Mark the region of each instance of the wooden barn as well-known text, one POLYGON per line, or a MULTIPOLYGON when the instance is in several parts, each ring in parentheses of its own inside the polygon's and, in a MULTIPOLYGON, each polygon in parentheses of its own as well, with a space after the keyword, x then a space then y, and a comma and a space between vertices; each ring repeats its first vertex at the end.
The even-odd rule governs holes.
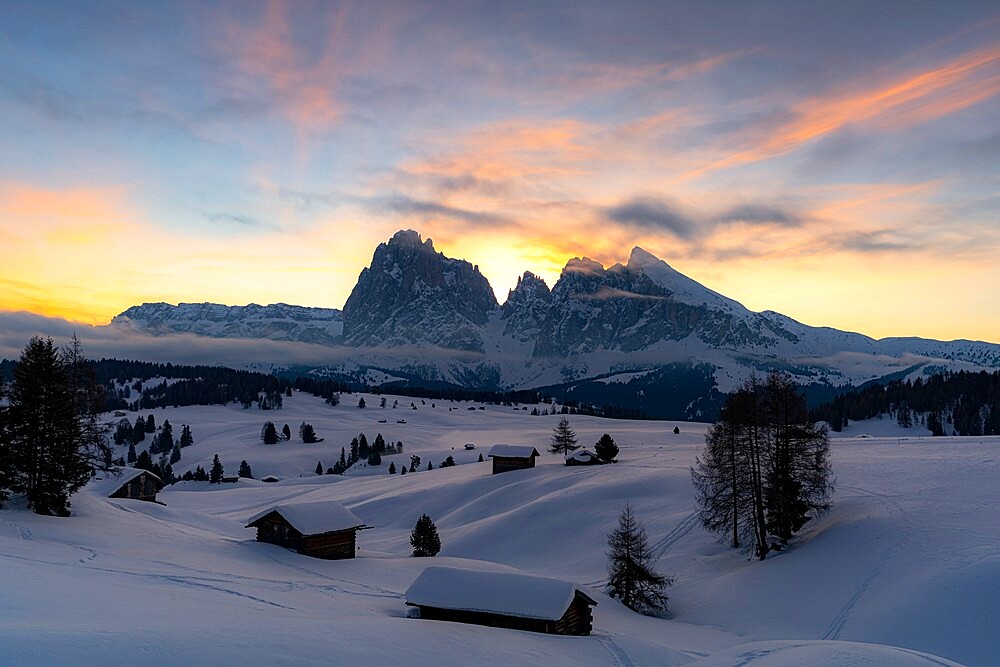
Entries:
POLYGON ((602 463, 595 453, 587 449, 579 449, 566 458, 566 465, 570 466, 589 465, 596 465, 602 463))
POLYGON ((367 527, 364 521, 338 503, 331 501, 277 505, 257 514, 249 519, 247 526, 257 528, 257 541, 271 543, 295 550, 301 554, 324 559, 335 559, 354 558, 356 550, 356 532, 367 527))
POLYGON ((496 444, 489 451, 487 456, 492 459, 492 474, 496 474, 509 471, 529 468, 533 468, 535 464, 535 457, 539 456, 538 452, 533 446, 521 445, 496 444))
POLYGON ((164 485, 159 477, 152 473, 143 469, 131 468, 120 468, 117 473, 103 473, 102 477, 93 479, 88 487, 99 496, 118 499, 132 499, 155 502, 157 493, 164 485))
POLYGON ((438 566, 426 568, 405 593, 406 605, 419 608, 420 618, 466 623, 554 634, 573 635, 589 635, 593 627, 592 607, 598 603, 574 584, 566 581, 511 572, 480 571, 438 566))

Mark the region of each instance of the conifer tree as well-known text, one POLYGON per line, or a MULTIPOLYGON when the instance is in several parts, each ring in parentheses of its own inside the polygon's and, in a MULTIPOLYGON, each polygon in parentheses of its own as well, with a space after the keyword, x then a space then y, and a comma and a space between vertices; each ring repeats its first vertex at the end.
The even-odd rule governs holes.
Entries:
POLYGON ((188 447, 194 444, 193 437, 190 427, 187 425, 182 425, 182 430, 179 442, 179 446, 182 448, 188 447))
POLYGON ((224 469, 218 454, 215 454, 209 476, 209 482, 215 484, 221 484, 224 473, 224 469))
POLYGON ((389 474, 396 474, 397 470, 396 469, 395 463, 391 461, 388 470, 389 474))
POLYGON ((656 615, 666 610, 667 596, 664 590, 673 583, 671 579, 656 572, 652 567, 652 554, 649 548, 644 527, 636 518, 628 502, 619 518, 618 526, 608 535, 608 568, 610 596, 619 598, 626 607, 646 615, 656 615))
POLYGON ((706 432, 706 445, 691 472, 702 524, 710 531, 721 533, 732 545, 752 552, 762 560, 771 549, 780 549, 807 521, 828 509, 831 490, 828 433, 809 420, 804 398, 788 377, 773 373, 764 383, 753 376, 725 402, 718 421, 706 432))
POLYGON ((366 407, 366 403, 364 398, 362 396, 359 400, 358 404, 358 408, 362 408, 362 409, 366 407))
POLYGON ((132 441, 135 445, 141 442, 145 439, 145 419, 140 416, 137 418, 132 430, 132 441))
POLYGON ((360 446, 359 441, 357 437, 352 439, 350 446, 350 457, 347 463, 352 464, 360 459, 360 446))
POLYGON ((432 557, 437 555, 441 548, 441 542, 435 525, 427 514, 422 514, 411 533, 410 542, 413 549, 413 557, 432 557))
POLYGON ((421 461, 421 457, 413 453, 410 458, 410 463, 409 472, 416 472, 420 465, 421 461))
POLYGON ((134 464, 137 460, 137 456, 134 443, 130 443, 127 454, 126 460, 128 464, 134 464))
POLYGON ((278 443, 278 436, 277 431, 273 422, 268 421, 263 425, 261 432, 261 439, 265 445, 270 445, 278 443))
POLYGON ((146 470, 152 473, 154 468, 152 460, 148 450, 143 450, 138 456, 134 467, 138 469, 146 470))
POLYGON ((117 424, 113 439, 114 443, 120 446, 132 442, 132 426, 130 421, 126 418, 122 418, 117 424))
POLYGON ((484 462, 484 458, 482 453, 480 451, 478 458, 478 462, 484 462))
POLYGON ((155 433, 156 429, 154 414, 149 414, 146 419, 144 425, 144 429, 146 433, 155 433))
POLYGON ((595 445, 595 453, 600 460, 604 463, 611 463, 620 451, 610 434, 604 433, 595 445))
POLYGON ((172 464, 179 462, 181 458, 181 453, 179 444, 175 444, 171 452, 169 462, 172 464))
POLYGON ((238 476, 244 478, 253 479, 253 474, 250 466, 246 460, 242 460, 240 464, 238 472, 238 476))
POLYGON ((551 443, 549 449, 550 453, 568 455, 578 448, 575 432, 570 427, 567 417, 562 417, 553 431, 551 438, 551 443))
POLYGON ((373 447, 376 452, 383 453, 385 452, 385 441, 381 433, 378 433, 373 443, 373 447))
POLYGON ((370 446, 364 433, 360 433, 358 438, 359 442, 358 452, 360 457, 367 458, 371 452, 370 446))
POLYGON ((318 461, 315 470, 315 474, 318 475, 322 475, 323 473, 323 468, 321 462, 318 461))
POLYGON ((310 444, 316 443, 317 439, 315 431, 312 425, 304 422, 300 425, 299 432, 300 437, 303 443, 310 444))
POLYGON ((346 458, 345 450, 346 449, 342 447, 338 463, 340 470, 338 471, 342 474, 346 470, 348 466, 346 458))
POLYGON ((287 441, 291 439, 291 433, 289 425, 287 423, 283 425, 282 430, 283 439, 287 441))
POLYGON ((61 353, 57 351, 51 339, 31 338, 14 369, 14 380, 9 392, 6 420, 7 441, 10 453, 11 483, 13 490, 25 493, 30 507, 38 514, 69 515, 69 496, 88 481, 93 471, 113 469, 112 451, 108 443, 107 429, 97 418, 105 400, 91 364, 83 357, 79 341, 74 335, 71 346, 61 353))

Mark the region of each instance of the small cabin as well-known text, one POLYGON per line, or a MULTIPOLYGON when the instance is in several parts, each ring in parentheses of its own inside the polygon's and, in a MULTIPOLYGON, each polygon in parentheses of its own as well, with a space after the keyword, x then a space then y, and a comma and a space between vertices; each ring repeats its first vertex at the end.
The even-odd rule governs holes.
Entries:
POLYGON ((280 481, 280 478, 276 476, 272 475, 267 475, 261 479, 262 482, 267 483, 274 483, 280 481))
POLYGON ((553 634, 572 635, 590 635, 593 627, 592 607, 598 603, 572 582, 514 572, 498 572, 434 566, 426 568, 405 593, 406 605, 418 608, 421 619, 449 621, 553 634))
POLYGON ((592 465, 601 464, 601 461, 597 455, 588 449, 579 449, 566 458, 566 465, 570 466, 587 465, 592 465))
POLYGON ((463 446, 465 450, 473 450, 476 448, 475 444, 471 443, 467 443, 463 446))
POLYGON ((490 449, 487 456, 492 459, 493 468, 491 474, 497 474, 514 470, 533 468, 535 464, 535 457, 539 456, 538 452, 533 446, 519 445, 497 444, 490 449))
POLYGON ((154 474, 143 469, 131 468, 120 468, 117 473, 103 473, 101 477, 91 481, 90 488, 97 494, 105 497, 119 499, 133 499, 153 502, 157 502, 156 495, 163 486, 162 480, 154 474))
POLYGON ((335 501, 323 501, 272 506, 250 518, 246 527, 257 529, 256 541, 274 544, 292 549, 303 555, 325 559, 337 559, 354 558, 356 550, 356 532, 367 527, 364 521, 335 501))

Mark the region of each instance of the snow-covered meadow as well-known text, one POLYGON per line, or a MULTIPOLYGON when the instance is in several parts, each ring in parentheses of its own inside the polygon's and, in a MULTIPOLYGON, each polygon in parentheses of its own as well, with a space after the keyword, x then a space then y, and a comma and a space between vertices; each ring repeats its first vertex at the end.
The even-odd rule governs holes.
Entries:
POLYGON ((855 424, 833 443, 832 458, 837 485, 832 512, 807 527, 792 549, 759 563, 721 545, 698 525, 688 470, 703 442, 705 425, 570 417, 582 445, 590 446, 607 431, 622 447, 618 465, 568 468, 546 453, 534 469, 490 476, 490 464, 476 461, 494 443, 530 444, 542 451, 558 418, 507 407, 398 397, 399 408, 378 408, 379 397, 366 395, 367 409, 358 409, 356 394, 335 407, 298 393, 279 411, 242 410, 238 407, 193 407, 151 411, 157 423, 190 424, 196 444, 186 449, 174 472, 209 466, 217 453, 231 475, 245 458, 257 478, 274 474, 280 482, 181 483, 159 494, 164 505, 97 497, 85 491, 74 497, 72 518, 41 517, 16 508, 0 510, 0 664, 384 664, 711 665, 873 664, 886 665, 995 664, 1000 657, 1000 602, 1000 484, 1000 438, 930 438, 882 424, 855 424), (402 594, 426 566, 435 565, 517 570, 582 583, 598 601, 592 637, 566 637, 407 618, 402 594), (256 540, 244 521, 271 504, 337 499, 373 527, 358 534, 358 559, 318 561, 256 540), (640 617, 604 595, 606 536, 627 500, 645 524, 660 570, 675 578, 667 619, 640 617), (404 443, 404 454, 383 457, 383 467, 334 476, 313 474, 317 461, 329 468, 358 433, 404 443), (432 516, 444 548, 436 559, 409 558, 408 534, 422 512, 432 516), (267 447, 258 438, 265 419, 291 426, 293 440, 267 447), (412 453, 422 457, 421 471, 403 476, 386 474, 390 460, 407 464, 412 453), (311 423, 324 442, 305 446, 294 437, 302 420, 311 423), (450 454, 459 466, 436 468, 450 454))

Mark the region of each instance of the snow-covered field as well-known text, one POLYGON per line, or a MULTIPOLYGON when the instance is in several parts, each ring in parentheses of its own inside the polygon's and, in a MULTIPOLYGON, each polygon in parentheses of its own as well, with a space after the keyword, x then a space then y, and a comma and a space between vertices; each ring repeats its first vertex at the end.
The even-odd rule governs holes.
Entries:
POLYGON ((279 411, 263 412, 228 406, 153 410, 157 423, 190 424, 196 441, 175 467, 177 473, 220 457, 230 475, 245 458, 258 478, 274 473, 280 483, 180 484, 159 494, 165 505, 76 495, 71 519, 41 517, 19 509, 0 510, 0 664, 152 664, 705 665, 887 665, 996 664, 1000 658, 1000 484, 1000 438, 931 438, 881 425, 855 424, 833 443, 836 490, 833 511, 807 528, 791 550, 757 563, 723 546, 697 524, 688 470, 702 443, 705 425, 570 417, 582 445, 590 446, 607 431, 623 448, 616 466, 568 467, 545 453, 535 469, 490 476, 490 464, 475 461, 493 443, 531 444, 543 450, 558 416, 534 416, 511 407, 452 403, 399 397, 399 409, 379 409, 376 396, 365 396, 369 408, 357 409, 357 394, 335 408, 298 393, 279 411), (564 637, 407 618, 402 594, 423 569, 432 564, 522 571, 583 583, 598 601, 593 637, 564 637), (273 503, 337 499, 375 528, 358 533, 359 558, 345 561, 320 561, 256 541, 244 521, 273 503), (659 570, 675 578, 667 620, 637 616, 600 592, 605 573, 605 538, 627 499, 645 523, 659 570), (340 477, 313 474, 317 460, 328 468, 358 432, 404 443, 404 454, 383 458, 382 470, 417 453, 436 470, 393 476, 370 469, 340 477), (436 559, 409 558, 408 534, 420 514, 429 513, 439 528, 444 549, 436 559), (301 421, 312 423, 323 443, 263 445, 258 436, 265 419, 296 432, 301 421), (436 469, 451 454, 460 465, 436 469))

